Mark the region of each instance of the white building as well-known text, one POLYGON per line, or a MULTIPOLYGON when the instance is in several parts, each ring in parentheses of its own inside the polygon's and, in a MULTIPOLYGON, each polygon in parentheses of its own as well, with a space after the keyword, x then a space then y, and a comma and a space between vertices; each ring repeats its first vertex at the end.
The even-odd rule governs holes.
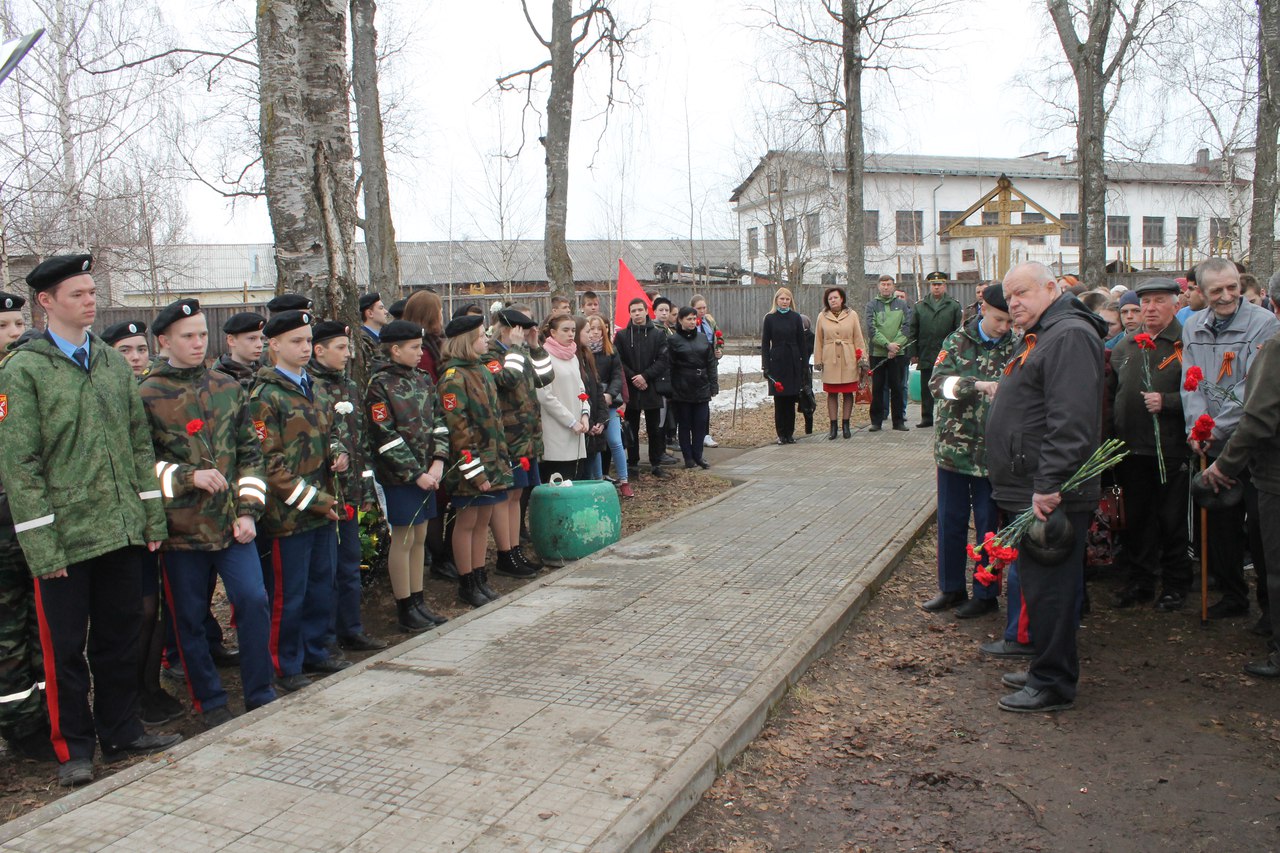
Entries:
MULTIPOLYGON (((994 186, 999 177, 1006 174, 1016 188, 1070 226, 1078 220, 1078 176, 1075 162, 1041 153, 1018 158, 871 155, 866 159, 864 186, 866 273, 871 280, 884 273, 904 277, 939 270, 956 280, 990 279, 995 273, 996 238, 949 238, 939 232, 994 186)), ((1227 179, 1223 161, 1210 159, 1205 149, 1194 164, 1107 163, 1107 258, 1141 269, 1179 270, 1211 254, 1242 255, 1250 205, 1250 183, 1242 178, 1227 179)), ((731 196, 737 212, 743 269, 809 285, 843 280, 844 170, 817 153, 770 151, 731 196)), ((1014 238, 1013 261, 1039 260, 1064 273, 1079 269, 1079 234, 1070 228, 1060 236, 1014 238)), ((996 222, 996 213, 976 213, 965 221, 970 225, 996 222)), ((1236 156, 1235 173, 1252 168, 1251 158, 1236 156)), ((1042 216, 1029 210, 1020 216, 1023 222, 1043 221, 1042 216)))

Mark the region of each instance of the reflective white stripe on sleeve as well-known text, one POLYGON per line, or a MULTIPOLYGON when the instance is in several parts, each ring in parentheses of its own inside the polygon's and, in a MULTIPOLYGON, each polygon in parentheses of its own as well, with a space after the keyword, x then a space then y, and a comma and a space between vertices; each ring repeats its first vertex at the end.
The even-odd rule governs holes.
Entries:
POLYGON ((246 499, 255 500, 265 505, 266 501, 266 493, 252 486, 241 486, 237 495, 242 499, 246 499))
POLYGON ((956 392, 956 388, 960 381, 960 377, 951 376, 947 378, 942 384, 941 388, 942 394, 945 399, 952 400, 958 399, 956 392))
POLYGON ((518 370, 523 368, 525 361, 524 357, 517 353, 512 352, 507 354, 504 361, 504 365, 505 367, 518 370))
POLYGON ((375 475, 372 469, 367 469, 362 472, 362 478, 371 478, 375 475))
POLYGON ((535 369, 538 374, 543 375, 552 371, 552 364, 549 356, 546 360, 541 360, 533 359, 533 364, 535 369))
POLYGON ((166 466, 172 464, 164 461, 157 461, 155 464, 155 468, 156 476, 159 477, 161 476, 166 466))
POLYGON ((0 695, 0 704, 12 703, 21 701, 33 694, 37 690, 45 689, 45 682, 37 682, 25 691, 4 695, 0 695))
POLYGON ((158 499, 162 497, 162 492, 158 489, 156 490, 150 490, 137 493, 141 500, 145 500, 158 499))
POLYGON ((483 474, 483 467, 477 467, 465 473, 465 479, 472 479, 483 474))
POLYGON ((474 468, 482 465, 482 459, 477 457, 468 462, 463 463, 459 466, 463 471, 474 468))
POLYGON ((158 465, 165 465, 164 470, 159 474, 161 489, 164 497, 169 498, 174 497, 174 476, 178 469, 177 464, 171 463, 157 463, 158 465))
POLYGON ((447 435, 449 431, 447 426, 441 425, 433 429, 433 433, 438 434, 443 434, 447 435))
POLYGON ((301 511, 305 510, 316 496, 318 493, 318 489, 314 486, 309 488, 308 492, 298 504, 297 509, 301 511))
POLYGON ((378 453, 383 454, 401 445, 405 444, 405 441, 403 437, 398 436, 398 437, 378 448, 378 453))
POLYGON ((293 506, 294 504, 302 494, 307 487, 306 481, 299 480, 297 486, 289 496, 285 500, 286 505, 293 506))
POLYGON ((267 484, 262 479, 251 476, 242 476, 238 481, 239 487, 254 487, 261 491, 265 492, 267 488, 267 484))
POLYGON ((18 523, 14 525, 15 532, 19 533, 45 526, 53 523, 55 518, 55 514, 50 514, 24 522, 18 523))

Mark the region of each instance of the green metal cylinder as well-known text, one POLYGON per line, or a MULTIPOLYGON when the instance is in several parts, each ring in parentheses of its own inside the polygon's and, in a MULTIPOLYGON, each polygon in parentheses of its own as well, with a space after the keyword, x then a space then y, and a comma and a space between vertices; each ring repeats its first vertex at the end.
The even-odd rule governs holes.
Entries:
POLYGON ((583 558, 619 540, 622 528, 620 506, 615 487, 607 481, 586 480, 567 485, 544 484, 534 488, 531 494, 528 513, 528 525, 534 546, 541 557, 554 560, 574 560, 583 558))

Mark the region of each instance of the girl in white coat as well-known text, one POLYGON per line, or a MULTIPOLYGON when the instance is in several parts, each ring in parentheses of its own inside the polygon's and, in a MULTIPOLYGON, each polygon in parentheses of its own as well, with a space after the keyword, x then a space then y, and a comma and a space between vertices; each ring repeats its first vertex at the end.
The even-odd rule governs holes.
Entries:
POLYGON ((542 417, 544 454, 540 464, 541 481, 546 483, 552 474, 559 473, 568 480, 580 477, 580 465, 586 456, 585 436, 590 428, 590 402, 582 382, 575 337, 576 327, 574 319, 568 315, 559 315, 547 321, 544 333, 546 350, 551 355, 554 377, 552 383, 536 390, 542 417))

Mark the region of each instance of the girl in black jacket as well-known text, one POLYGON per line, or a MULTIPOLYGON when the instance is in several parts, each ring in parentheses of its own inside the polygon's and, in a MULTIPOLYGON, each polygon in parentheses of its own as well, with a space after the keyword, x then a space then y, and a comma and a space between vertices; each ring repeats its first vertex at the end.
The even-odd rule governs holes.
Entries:
POLYGON ((709 402, 712 396, 713 378, 715 367, 713 346, 697 328, 697 310, 687 306, 679 310, 676 332, 668 342, 672 388, 672 405, 675 411, 678 437, 686 468, 692 468, 696 465, 705 469, 711 467, 703 458, 704 441, 709 427, 709 402))
POLYGON ((803 383, 808 381, 807 364, 808 358, 803 321, 799 313, 794 310, 792 292, 786 288, 779 288, 775 294, 774 308, 764 319, 762 334, 762 367, 769 395, 775 398, 775 427, 778 438, 776 444, 789 444, 794 442, 796 408, 803 383))
MULTIPOLYGON (((633 497, 634 493, 628 482, 628 469, 619 410, 623 403, 623 368, 609 338, 607 323, 601 316, 587 317, 587 324, 583 332, 585 346, 594 357, 596 372, 606 408, 603 433, 604 445, 610 454, 617 481, 620 497, 633 497)), ((603 459, 604 451, 593 454, 589 453, 586 461, 588 478, 602 480, 604 472, 603 459)))

